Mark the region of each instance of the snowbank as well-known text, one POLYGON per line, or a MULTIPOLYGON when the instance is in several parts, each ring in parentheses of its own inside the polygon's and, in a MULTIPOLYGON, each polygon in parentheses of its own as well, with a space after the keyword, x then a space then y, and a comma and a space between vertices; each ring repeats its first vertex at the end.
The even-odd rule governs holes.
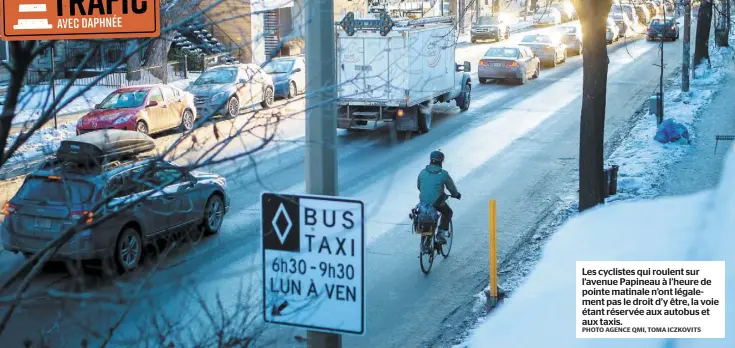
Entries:
MULTIPOLYGON (((666 347, 664 339, 607 340, 575 338, 575 261, 596 261, 723 260, 730 265, 735 264, 735 201, 735 146, 730 151, 718 188, 693 195, 648 201, 628 202, 593 209, 569 220, 550 240, 538 265, 525 282, 511 297, 473 333, 470 347, 497 347, 532 348, 549 346, 571 348, 592 347, 596 348, 617 347, 666 347)), ((679 340, 667 346, 714 348, 735 347, 735 325, 727 325, 725 339, 693 340, 679 340)), ((735 304, 735 267, 726 267, 726 302, 735 304)), ((735 323, 735 306, 726 306, 726 323, 735 323)))
MULTIPOLYGON (((29 86, 21 93, 18 104, 16 115, 13 120, 14 125, 26 123, 36 120, 47 107, 51 105, 53 98, 52 90, 50 85, 41 85, 37 86, 29 86)), ((58 112, 59 115, 88 111, 96 104, 100 103, 107 95, 116 88, 108 87, 95 86, 76 99, 71 100, 67 105, 58 112)), ((85 86, 71 86, 61 101, 63 103, 73 96, 80 92, 85 86)), ((58 84, 56 86, 56 94, 60 93, 65 86, 58 84)))
MULTIPOLYGON (((608 165, 615 164, 619 166, 617 195, 610 197, 607 202, 623 200, 652 198, 658 195, 658 186, 664 174, 690 150, 690 146, 673 144, 661 144, 653 139, 657 129, 655 115, 646 115, 633 128, 621 145, 609 157, 607 161, 608 165)), ((687 126, 691 140, 697 137, 696 130, 692 127, 700 115, 703 107, 710 103, 728 71, 733 69, 732 50, 711 48, 711 67, 703 64, 696 68, 696 79, 691 79, 689 93, 681 93, 680 74, 675 78, 664 94, 664 117, 687 126)))

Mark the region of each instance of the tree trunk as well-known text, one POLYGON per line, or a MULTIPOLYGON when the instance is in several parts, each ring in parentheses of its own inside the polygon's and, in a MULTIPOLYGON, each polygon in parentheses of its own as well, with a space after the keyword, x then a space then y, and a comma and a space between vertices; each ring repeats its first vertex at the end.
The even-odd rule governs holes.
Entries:
POLYGON ((579 174, 579 210, 582 211, 604 202, 605 194, 604 190, 605 182, 603 174, 603 151, 607 76, 609 60, 607 54, 606 37, 606 19, 612 4, 612 0, 574 0, 573 2, 580 19, 583 37, 587 38, 583 47, 583 94, 580 129, 579 174))
POLYGON ((11 154, 5 152, 8 145, 7 141, 12 126, 12 122, 16 114, 16 109, 23 106, 18 104, 18 101, 30 63, 34 58, 31 53, 36 46, 36 41, 15 41, 9 43, 9 50, 8 54, 10 63, 13 69, 10 72, 10 77, 0 118, 0 168, 4 165, 11 154))
POLYGON ((712 0, 702 0, 700 4, 698 15, 696 33, 695 50, 693 60, 693 65, 695 69, 704 59, 709 59, 709 55, 708 48, 711 28, 712 16, 712 0))
MULTIPOLYGON (((127 72, 126 77, 127 81, 137 81, 141 78, 140 74, 141 62, 141 50, 130 56, 127 60, 127 72)), ((129 40, 127 50, 129 51, 134 50, 139 43, 138 40, 129 40)))
POLYGON ((530 12, 531 10, 534 14, 538 7, 538 0, 531 0, 530 3, 530 12))

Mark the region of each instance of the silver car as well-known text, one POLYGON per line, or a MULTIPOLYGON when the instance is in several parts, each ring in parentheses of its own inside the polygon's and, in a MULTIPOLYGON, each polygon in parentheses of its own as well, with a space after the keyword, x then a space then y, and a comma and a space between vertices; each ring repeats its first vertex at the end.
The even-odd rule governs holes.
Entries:
POLYGON ((607 18, 606 27, 606 40, 608 44, 612 44, 614 42, 619 40, 620 36, 620 29, 613 17, 609 17, 607 18))
POLYGON ((151 158, 121 157, 124 152, 154 141, 148 137, 135 131, 103 130, 82 135, 63 141, 55 159, 27 177, 14 197, 3 206, 4 221, 1 230, 3 248, 9 251, 32 256, 74 225, 81 229, 53 257, 58 260, 113 260, 106 265, 116 266, 120 273, 129 271, 139 266, 145 246, 183 230, 199 238, 204 234, 215 234, 220 227, 230 202, 225 179, 214 174, 186 170, 171 162, 152 162, 151 158), (88 158, 99 158, 112 153, 120 154, 117 159, 104 165, 92 165, 88 158), (89 225, 101 220, 97 225, 89 225))
POLYGON ((548 65, 555 66, 559 63, 565 62, 567 58, 567 46, 562 41, 560 36, 555 33, 550 34, 533 34, 524 36, 520 44, 522 46, 529 47, 541 61, 543 63, 548 65))
POLYGON ((577 55, 581 55, 583 48, 583 42, 582 29, 579 24, 565 24, 557 27, 558 35, 559 33, 563 43, 567 46, 567 51, 577 55))
POLYGON ((518 46, 507 46, 505 47, 491 47, 479 62, 478 67, 478 76, 480 83, 486 83, 488 79, 513 80, 523 84, 530 78, 539 78, 541 67, 540 61, 528 47, 518 46))
POLYGON ((198 116, 207 118, 219 114, 229 117, 234 117, 239 115, 242 109, 260 104, 264 108, 273 107, 275 92, 274 84, 271 76, 266 73, 262 68, 254 64, 233 64, 213 67, 205 71, 193 82, 188 86, 187 91, 193 94, 198 116))

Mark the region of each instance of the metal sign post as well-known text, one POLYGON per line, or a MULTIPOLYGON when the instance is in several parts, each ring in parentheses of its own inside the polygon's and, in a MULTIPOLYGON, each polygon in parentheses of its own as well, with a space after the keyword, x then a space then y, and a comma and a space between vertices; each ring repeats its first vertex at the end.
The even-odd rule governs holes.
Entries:
MULTIPOLYGON (((52 101, 54 102, 56 101, 55 84, 55 46, 53 43, 50 47, 50 55, 51 73, 51 77, 50 81, 52 94, 52 101)), ((58 130, 56 107, 52 110, 54 122, 54 128, 58 130)))

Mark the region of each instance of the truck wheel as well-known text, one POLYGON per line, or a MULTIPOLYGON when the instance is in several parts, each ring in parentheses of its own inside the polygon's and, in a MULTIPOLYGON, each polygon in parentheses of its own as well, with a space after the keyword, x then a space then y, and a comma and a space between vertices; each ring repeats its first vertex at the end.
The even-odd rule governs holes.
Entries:
POLYGON ((460 109, 461 111, 465 111, 469 109, 471 101, 471 85, 468 83, 465 88, 463 92, 460 95, 460 96, 455 99, 457 105, 460 109))
POLYGON ((418 127, 420 133, 427 133, 431 130, 432 124, 432 115, 431 104, 424 106, 418 106, 418 127))

